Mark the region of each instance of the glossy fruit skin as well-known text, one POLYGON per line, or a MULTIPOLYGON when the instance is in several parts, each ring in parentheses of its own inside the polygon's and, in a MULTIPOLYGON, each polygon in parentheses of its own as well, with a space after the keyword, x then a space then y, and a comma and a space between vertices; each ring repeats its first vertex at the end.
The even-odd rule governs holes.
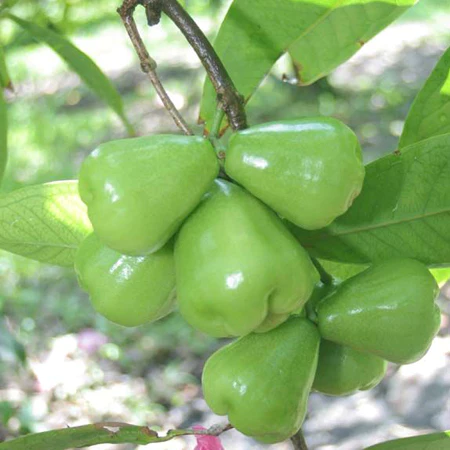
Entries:
POLYGON ((241 336, 256 330, 263 332, 273 328, 288 318, 289 314, 306 303, 318 278, 317 273, 308 255, 287 230, 279 218, 263 204, 237 185, 217 179, 214 186, 197 209, 184 224, 178 235, 175 247, 175 256, 177 280, 177 294, 180 313, 195 328, 207 334, 218 337, 241 336))
POLYGON ((184 220, 197 205, 213 181, 219 170, 216 156, 210 142, 200 137, 169 135, 150 136, 109 142, 101 145, 84 160, 79 177, 79 187, 80 197, 88 207, 88 214, 95 232, 106 245, 121 253, 131 255, 145 255, 156 251, 163 246, 178 229, 184 220))
POLYGON ((222 348, 211 356, 205 364, 202 379, 204 397, 211 410, 219 415, 227 415, 230 422, 238 431, 267 443, 281 442, 296 433, 302 424, 306 413, 307 403, 317 364, 320 336, 316 327, 309 320, 298 317, 292 317, 284 323, 267 333, 260 334, 252 333, 222 348))
POLYGON ((120 254, 101 243, 97 236, 93 233, 82 242, 77 252, 75 260, 75 268, 80 286, 89 293, 94 308, 101 314, 111 321, 124 326, 136 326, 155 321, 167 315, 173 310, 175 301, 175 268, 173 254, 173 243, 169 243, 157 252, 150 255, 137 257, 120 254))
POLYGON ((423 264, 411 259, 394 259, 374 265, 357 275, 345 281, 334 291, 320 302, 317 308, 319 329, 323 338, 365 352, 371 353, 392 362, 402 364, 411 363, 420 359, 427 351, 440 326, 440 310, 434 302, 439 290, 433 277, 423 264))
POLYGON ((260 125, 235 133, 230 139, 225 162, 226 173, 283 217, 300 227, 310 230, 322 228, 328 225, 337 217, 346 212, 361 191, 365 172, 358 140, 353 131, 340 121, 327 117, 313 117, 291 121, 273 122, 260 125))
POLYGON ((345 346, 322 339, 320 345, 318 365, 313 385, 313 390, 332 396, 343 396, 351 394, 359 390, 368 390, 378 385, 385 375, 387 367, 387 361, 375 355, 367 353, 363 353, 345 346))

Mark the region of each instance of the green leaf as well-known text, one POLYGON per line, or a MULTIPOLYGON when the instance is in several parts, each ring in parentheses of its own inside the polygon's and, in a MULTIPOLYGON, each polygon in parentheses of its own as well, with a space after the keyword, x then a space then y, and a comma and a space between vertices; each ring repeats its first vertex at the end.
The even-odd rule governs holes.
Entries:
POLYGON ((399 148, 402 148, 433 136, 450 133, 450 47, 443 55, 432 72, 414 101, 407 117, 402 135, 400 139, 399 148))
POLYGON ((118 444, 125 443, 146 445, 147 444, 165 442, 179 436, 196 435, 210 433, 217 433, 217 431, 194 431, 189 429, 173 430, 168 431, 166 435, 160 436, 154 431, 145 426, 139 426, 116 422, 103 422, 94 424, 50 431, 28 435, 2 443, 0 443, 0 450, 66 450, 76 448, 82 448, 99 444, 108 443, 118 444))
POLYGON ((7 161, 8 133, 8 122, 7 105, 4 96, 3 89, 0 88, 0 181, 1 183, 6 166, 7 161))
POLYGON ((343 281, 358 274, 367 268, 367 265, 345 264, 331 261, 323 260, 319 260, 320 263, 325 270, 335 278, 341 281, 343 281))
MULTIPOLYGON (((332 261, 323 260, 319 260, 323 268, 336 279, 343 281, 347 279, 356 275, 364 270, 368 267, 367 265, 357 264, 350 264, 340 263, 332 261)), ((431 272, 434 277, 439 285, 445 284, 450 278, 450 268, 446 267, 446 268, 431 269, 431 272)))
POLYGON ((11 80, 9 74, 6 63, 4 51, 3 47, 0 44, 0 88, 12 88, 11 80))
POLYGON ((372 38, 407 10, 411 6, 415 4, 417 0, 399 0, 377 1, 345 0, 337 3, 335 7, 325 18, 315 25, 290 46, 289 52, 297 72, 297 78, 300 85, 308 85, 328 74, 339 65, 348 59, 372 38))
MULTIPOLYGON (((307 70, 314 74, 318 70, 323 71, 322 65, 329 70, 344 60, 360 47, 359 40, 371 36, 417 1, 414 0, 234 0, 221 26, 215 41, 214 46, 240 93, 248 100, 276 61, 289 49, 296 52, 297 47, 306 48, 304 57, 307 70), (317 46, 327 46, 327 51, 323 54, 317 52, 317 46), (331 26, 337 26, 335 31, 330 31, 331 26), (314 49, 309 45, 314 40, 314 49), (360 27, 359 20, 365 24, 360 27), (352 40, 352 48, 348 47, 352 40), (366 12, 361 16, 361 10, 366 12)), ((200 120, 206 122, 207 129, 211 127, 216 106, 216 94, 208 78, 205 83, 201 105, 200 120)))
POLYGON ((311 231, 302 230, 292 225, 292 231, 308 251, 315 257, 344 263, 361 264, 397 257, 408 257, 417 259, 430 266, 445 266, 450 264, 450 134, 428 139, 411 146, 400 154, 389 155, 369 164, 366 168, 366 176, 362 192, 347 213, 337 219, 329 226, 321 230, 311 231))
POLYGON ((114 422, 108 423, 108 422, 103 423, 74 427, 27 435, 4 443, 0 443, 0 450, 62 450, 85 447, 106 443, 113 443, 118 444, 122 443, 145 444, 158 442, 158 437, 154 432, 145 427, 123 424, 114 422))
POLYGON ((129 122, 124 112, 122 98, 113 85, 92 59, 76 47, 65 37, 53 31, 8 13, 8 17, 20 26, 26 31, 35 39, 46 44, 54 50, 69 66, 95 93, 99 97, 111 107, 121 119, 126 127, 129 134, 134 134, 133 128, 129 122))
POLYGON ((450 280, 450 268, 441 268, 437 269, 432 269, 431 272, 434 277, 439 285, 443 285, 445 283, 449 280, 450 280))
POLYGON ((76 250, 79 244, 92 230, 85 207, 78 195, 78 181, 61 181, 22 188, 7 194, 0 195, 0 248, 25 257, 39 261, 62 266, 72 266, 76 250))
POLYGON ((394 440, 382 443, 366 448, 366 450, 439 450, 445 450, 450 448, 450 431, 446 432, 436 433, 413 437, 394 440))

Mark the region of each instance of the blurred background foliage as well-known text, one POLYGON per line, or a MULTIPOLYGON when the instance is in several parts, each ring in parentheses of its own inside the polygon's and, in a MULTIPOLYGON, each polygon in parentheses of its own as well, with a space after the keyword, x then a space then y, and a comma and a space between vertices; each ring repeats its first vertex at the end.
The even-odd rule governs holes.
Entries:
MULTIPOLYGON (((206 408, 200 399, 199 379, 203 361, 220 343, 190 329, 176 313, 155 324, 134 329, 125 329, 110 323, 94 312, 86 295, 78 288, 73 271, 41 264, 0 251, 0 399, 0 440, 6 436, 98 420, 118 420, 151 424, 165 428, 186 426, 204 420, 206 408)), ((450 40, 450 2, 439 0, 421 0, 418 4, 347 63, 328 77, 309 87, 300 88, 289 81, 293 71, 287 58, 280 61, 264 82, 248 107, 250 123, 309 115, 334 115, 349 124, 361 138, 366 162, 394 150, 411 102, 450 40)), ((114 113, 95 97, 51 50, 36 42, 0 13, 0 41, 4 46, 14 89, 8 96, 10 120, 10 157, 2 193, 27 185, 56 180, 76 178, 81 161, 98 143, 127 136, 124 127, 114 113)), ((16 15, 66 35, 93 59, 111 79, 123 97, 127 113, 139 134, 174 132, 175 128, 141 70, 115 10, 119 5, 117 0, 3 0, 16 15)), ((159 64, 159 74, 177 106, 192 125, 196 122, 204 74, 198 60, 174 26, 164 18, 160 26, 147 29, 143 12, 139 10, 137 18, 150 52, 159 64)), ((230 1, 184 0, 184 5, 210 37, 214 35, 230 1)))

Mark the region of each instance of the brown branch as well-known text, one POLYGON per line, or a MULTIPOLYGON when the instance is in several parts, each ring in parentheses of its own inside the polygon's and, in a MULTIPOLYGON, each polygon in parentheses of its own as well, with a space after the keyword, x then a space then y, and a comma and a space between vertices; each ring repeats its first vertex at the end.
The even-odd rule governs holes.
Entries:
POLYGON ((247 128, 246 114, 244 107, 244 100, 235 87, 225 67, 212 46, 202 31, 190 16, 176 0, 125 0, 128 10, 134 9, 138 3, 145 7, 147 16, 148 23, 150 26, 158 24, 163 11, 174 23, 178 27, 198 56, 207 72, 217 94, 217 100, 227 115, 231 127, 235 130, 247 128))
POLYGON ((175 438, 173 437, 190 436, 201 435, 218 437, 223 433, 234 428, 230 423, 223 425, 213 425, 207 429, 201 429, 173 430, 169 430, 166 435, 167 436, 160 438, 168 440, 175 438))
POLYGON ((304 438, 303 433, 301 428, 295 435, 290 438, 292 443, 292 446, 294 450, 308 450, 308 447, 304 438))
POLYGON ((222 106, 228 118, 230 124, 233 130, 238 130, 247 128, 247 123, 243 97, 238 92, 225 67, 211 44, 202 31, 191 17, 176 0, 143 0, 149 2, 147 8, 154 8, 155 5, 171 19, 183 34, 200 59, 207 72, 217 94, 218 103, 222 106))
MULTIPOLYGON (((132 43, 139 58, 142 70, 149 78, 166 109, 172 117, 177 126, 187 135, 193 135, 192 131, 173 103, 163 86, 156 72, 157 64, 150 56, 143 42, 138 30, 133 16, 135 8, 140 0, 124 0, 122 6, 117 10, 122 20, 132 43)), ((153 18, 147 15, 148 20, 153 18)))

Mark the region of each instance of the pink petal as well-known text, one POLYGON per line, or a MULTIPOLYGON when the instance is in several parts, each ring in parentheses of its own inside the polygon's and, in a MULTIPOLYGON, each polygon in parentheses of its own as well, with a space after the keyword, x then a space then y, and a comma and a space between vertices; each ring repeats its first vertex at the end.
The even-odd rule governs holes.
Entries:
MULTIPOLYGON (((202 435, 196 435, 197 444, 194 450, 224 450, 224 449, 220 441, 219 437, 214 436, 202 435)), ((207 429, 199 425, 191 427, 195 430, 205 430, 207 429)))

